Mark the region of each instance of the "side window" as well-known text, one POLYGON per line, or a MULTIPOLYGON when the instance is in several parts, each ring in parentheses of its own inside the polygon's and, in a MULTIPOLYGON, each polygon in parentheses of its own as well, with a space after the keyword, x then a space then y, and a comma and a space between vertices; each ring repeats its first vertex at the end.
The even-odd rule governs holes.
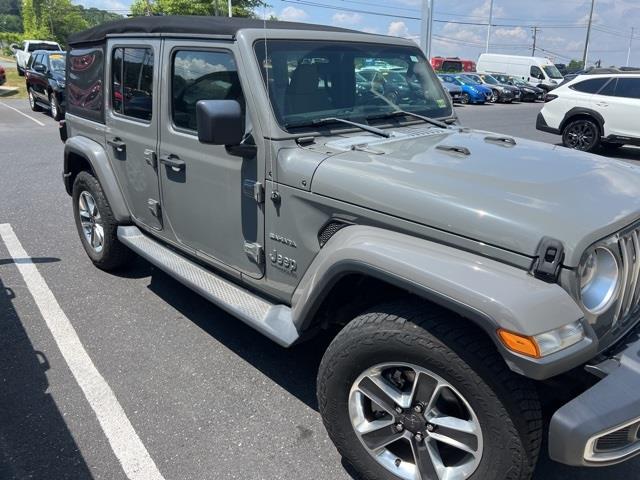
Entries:
POLYGON ((72 48, 67 55, 67 112, 98 122, 104 123, 104 90, 103 86, 104 76, 104 60, 103 45, 84 48, 72 48))
POLYGON ((130 117, 147 121, 152 119, 153 92, 153 50, 149 48, 130 48, 114 48, 112 55, 112 107, 115 112, 130 117))
POLYGON ((237 100, 240 104, 244 113, 245 104, 235 61, 231 53, 227 52, 201 51, 192 51, 182 50, 175 53, 173 57, 172 74, 172 91, 171 112, 173 123, 177 127, 195 131, 197 127, 196 114, 196 103, 200 100, 237 100))
POLYGON ((544 76, 541 69, 539 67, 535 66, 531 66, 530 71, 530 76, 535 78, 538 79, 544 79, 544 76))
POLYGON ((609 78, 604 77, 602 78, 594 78, 582 81, 571 86, 570 88, 577 91, 590 94, 594 94, 597 92, 608 82, 609 78))
POLYGON ((617 88, 616 89, 615 96, 636 99, 640 99, 640 78, 618 78, 617 88))
POLYGON ((618 79, 616 78, 612 78, 611 81, 606 84, 598 93, 599 95, 610 96, 614 96, 616 93, 616 87, 618 79))

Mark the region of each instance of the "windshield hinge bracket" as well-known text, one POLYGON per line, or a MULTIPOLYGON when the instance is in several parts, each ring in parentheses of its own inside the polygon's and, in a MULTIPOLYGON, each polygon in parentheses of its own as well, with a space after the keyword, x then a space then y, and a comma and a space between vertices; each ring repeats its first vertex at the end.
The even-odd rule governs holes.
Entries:
POLYGON ((537 278, 550 283, 555 283, 558 279, 564 256, 564 247, 561 241, 550 237, 543 237, 538 246, 536 253, 536 258, 533 263, 532 268, 533 275, 537 278))

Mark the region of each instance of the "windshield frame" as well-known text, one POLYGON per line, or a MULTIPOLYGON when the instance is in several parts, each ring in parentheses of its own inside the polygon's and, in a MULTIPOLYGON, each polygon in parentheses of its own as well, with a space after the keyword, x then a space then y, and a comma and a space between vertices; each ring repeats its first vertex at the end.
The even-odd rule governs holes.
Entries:
MULTIPOLYGON (((262 56, 258 56, 260 46, 264 46, 265 40, 269 42, 281 41, 293 44, 291 49, 295 49, 295 42, 303 43, 316 42, 320 45, 342 44, 367 45, 379 49, 384 47, 401 48, 411 50, 411 54, 419 57, 429 70, 429 75, 432 79, 432 88, 439 89, 443 100, 448 103, 440 109, 447 109, 447 114, 432 118, 443 120, 454 119, 455 113, 446 89, 439 81, 429 61, 414 42, 400 38, 393 39, 365 33, 339 32, 329 40, 315 32, 304 33, 298 32, 282 30, 275 32, 271 30, 266 35, 258 31, 250 31, 251 35, 240 35, 239 41, 247 40, 245 48, 251 51, 252 69, 256 72, 262 88, 265 110, 270 116, 267 130, 271 130, 273 137, 297 138, 311 135, 316 136, 322 136, 327 135, 327 128, 319 125, 310 125, 287 127, 285 122, 280 119, 276 113, 263 72, 263 68, 260 63, 262 56)), ((380 128, 399 127, 423 122, 419 119, 404 117, 389 117, 388 120, 377 122, 375 126, 380 128)), ((361 121, 369 116, 382 113, 391 113, 392 109, 367 112, 362 112, 362 116, 358 115, 330 115, 353 121, 361 121)), ((347 125, 332 124, 330 131, 358 130, 347 125)), ((412 109, 415 113, 423 114, 424 110, 412 109)), ((325 116, 318 111, 318 118, 325 116)))

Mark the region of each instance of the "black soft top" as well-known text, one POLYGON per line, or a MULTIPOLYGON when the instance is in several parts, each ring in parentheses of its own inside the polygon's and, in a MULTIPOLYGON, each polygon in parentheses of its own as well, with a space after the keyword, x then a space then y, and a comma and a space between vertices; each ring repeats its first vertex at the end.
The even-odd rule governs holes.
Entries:
POLYGON ((257 19, 234 17, 234 18, 215 16, 141 16, 104 23, 87 30, 75 34, 69 37, 68 44, 73 45, 89 44, 103 42, 108 35, 117 34, 190 34, 235 36, 238 30, 252 28, 264 28, 265 24, 267 29, 284 29, 341 32, 355 32, 350 30, 334 27, 303 23, 278 21, 265 21, 257 19))

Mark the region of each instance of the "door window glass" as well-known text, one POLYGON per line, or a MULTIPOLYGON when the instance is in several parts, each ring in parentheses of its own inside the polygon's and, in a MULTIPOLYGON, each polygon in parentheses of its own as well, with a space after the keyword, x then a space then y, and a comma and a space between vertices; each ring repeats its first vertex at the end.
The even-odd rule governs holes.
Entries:
POLYGON ((600 90, 607 82, 610 78, 604 77, 602 78, 595 78, 586 80, 573 85, 570 88, 577 91, 590 94, 594 94, 600 90))
POLYGON ((176 52, 173 59, 172 76, 172 119, 175 126, 193 131, 197 130, 196 105, 199 100, 235 100, 239 102, 244 113, 244 100, 235 61, 231 53, 227 52, 197 51, 185 51, 176 52))
POLYGON ((616 87, 618 79, 617 78, 613 78, 610 82, 605 85, 598 93, 600 95, 610 96, 614 96, 616 91, 616 87))
POLYGON ((544 76, 541 69, 539 67, 535 66, 531 66, 530 71, 530 76, 531 76, 537 79, 544 79, 544 76))
POLYGON ((640 78, 618 78, 618 81, 616 90, 615 95, 619 97, 631 98, 636 99, 640 99, 640 78))
POLYGON ((151 48, 114 48, 112 58, 112 107, 115 112, 126 116, 144 120, 151 120, 152 116, 153 84, 153 52, 151 48))

